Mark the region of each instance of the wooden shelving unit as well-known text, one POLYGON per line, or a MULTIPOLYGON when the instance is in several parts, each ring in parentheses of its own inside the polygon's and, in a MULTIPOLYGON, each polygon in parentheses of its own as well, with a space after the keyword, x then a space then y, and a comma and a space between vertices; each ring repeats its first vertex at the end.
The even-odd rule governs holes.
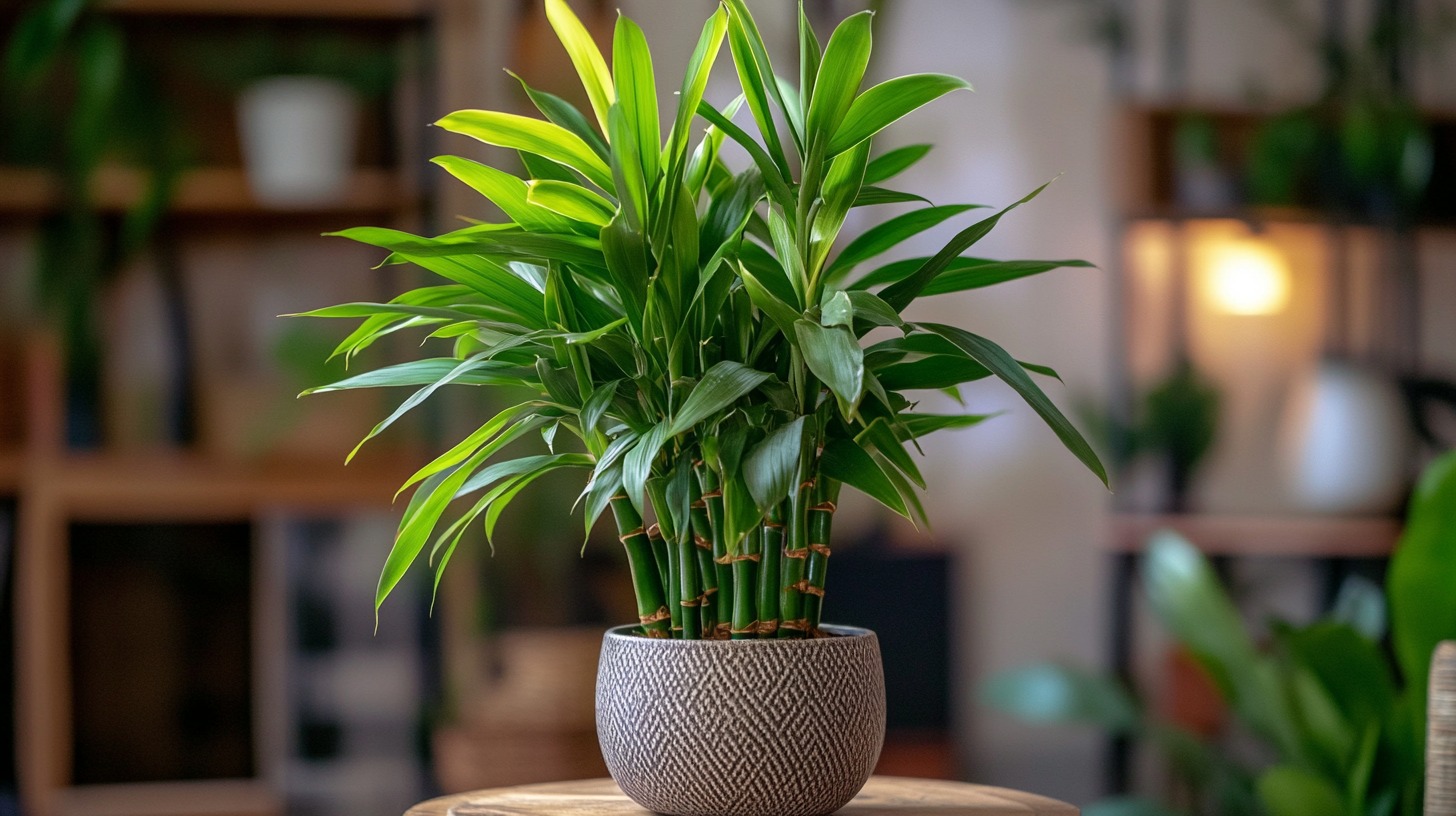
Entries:
MULTIPOLYGON (((336 200, 296 207, 278 207, 259 202, 252 194, 242 168, 205 167, 187 170, 179 180, 169 212, 175 216, 326 214, 385 214, 418 208, 421 196, 410 178, 403 173, 383 168, 361 168, 351 174, 346 188, 336 200)), ((60 202, 54 178, 45 170, 29 168, 0 168, 0 216, 40 215, 53 211, 60 202)), ((120 212, 136 205, 146 191, 147 182, 144 174, 129 168, 108 166, 98 173, 93 191, 96 206, 103 210, 120 212)))
MULTIPOLYGON (((16 752, 21 811, 31 816, 278 816, 284 809, 283 788, 269 753, 286 754, 288 735, 266 732, 282 719, 269 712, 285 704, 268 686, 267 666, 252 667, 254 778, 75 785, 77 737, 73 669, 73 532, 80 525, 248 524, 255 532, 286 518, 343 519, 389 511, 397 488, 419 463, 407 452, 378 451, 348 467, 338 458, 229 460, 189 450, 68 451, 64 444, 65 380, 56 344, 47 338, 4 338, 0 342, 21 348, 19 377, 6 368, 5 400, 25 403, 14 418, 7 412, 0 442, 0 495, 16 508, 14 567, 16 650, 16 752)), ((353 173, 338 199, 296 208, 270 206, 254 198, 228 132, 231 99, 205 99, 224 115, 195 126, 215 129, 193 136, 218 148, 182 173, 164 218, 169 240, 180 245, 210 234, 210 225, 239 221, 246 236, 303 235, 307 241, 325 229, 357 223, 377 223, 416 228, 428 223, 430 205, 421 175, 428 170, 416 135, 445 94, 436 88, 441 65, 474 47, 479 30, 455 24, 440 66, 426 60, 402 73, 395 91, 362 118, 361 144, 373 145, 353 173)), ((152 36, 184 41, 195 28, 226 31, 233 18, 282 28, 305 22, 318 31, 331 26, 430 54, 440 27, 461 7, 446 0, 102 0, 103 11, 152 36)), ((56 181, 45 169, 0 165, 0 220, 24 227, 55 211, 61 201, 56 181)), ((257 663, 280 663, 283 644, 277 642, 280 597, 261 598, 257 582, 270 574, 263 547, 254 542, 251 643, 257 663)), ((145 174, 127 167, 106 166, 92 179, 95 206, 118 215, 137 204, 148 189, 145 174)), ((12 20, 14 15, 0 15, 0 35, 12 20)))
POLYGON ((1110 551, 1119 554, 1141 554, 1151 534, 1161 530, 1173 530, 1193 542, 1205 553, 1212 556, 1308 557, 1325 558, 1382 558, 1393 552, 1403 526, 1395 519, 1383 517, 1300 516, 1266 516, 1119 514, 1114 516, 1107 543, 1110 551))

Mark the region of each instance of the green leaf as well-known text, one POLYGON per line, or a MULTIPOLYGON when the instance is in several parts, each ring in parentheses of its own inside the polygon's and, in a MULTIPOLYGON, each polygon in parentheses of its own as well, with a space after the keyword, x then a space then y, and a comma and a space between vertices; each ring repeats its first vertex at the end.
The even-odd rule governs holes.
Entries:
POLYGON ((914 144, 888 151, 870 161, 866 170, 864 183, 868 185, 878 184, 895 176, 912 166, 924 157, 933 147, 929 144, 914 144))
MULTIPOLYGON (((978 264, 954 264, 925 287, 921 293, 923 297, 980 288, 1035 275, 1059 268, 1096 268, 1092 263, 1080 260, 1018 260, 1014 261, 988 261, 978 264)), ((960 261, 980 260, 964 258, 960 261)))
MULTIPOLYGON (((584 140, 557 124, 510 113, 479 110, 462 110, 447 115, 434 123, 445 130, 474 138, 484 143, 532 153, 575 169, 603 190, 613 190, 611 172, 607 165, 584 140)), ((605 122, 605 110, 601 114, 605 122)))
MULTIPOLYGON (((398 364, 354 375, 330 384, 307 389, 303 394, 311 394, 363 388, 428 385, 453 371, 460 362, 452 358, 428 358, 398 364)), ((504 385, 527 386, 535 375, 528 369, 505 363, 494 362, 457 377, 457 383, 478 385, 504 385)))
POLYGON ((667 435, 671 437, 682 433, 703 420, 727 407, 768 380, 771 375, 748 367, 733 361, 726 360, 718 363, 707 370, 672 419, 667 435))
POLYGON ((484 225, 457 231, 437 238, 427 238, 389 229, 370 227, 359 227, 328 234, 386 248, 412 261, 418 258, 481 255, 503 260, 554 261, 573 264, 588 268, 605 268, 600 242, 595 238, 580 235, 533 233, 501 228, 497 225, 484 225))
POLYGON ((562 43, 581 80, 597 119, 603 131, 607 132, 607 112, 616 99, 611 77, 603 57, 589 33, 564 0, 546 0, 547 19, 562 43))
POLYGON ((610 406, 621 381, 612 380, 595 388, 585 401, 580 412, 580 429, 584 435, 589 436, 594 432, 602 417, 610 406))
POLYGON ((800 319, 800 313, 790 304, 794 293, 780 291, 778 286, 771 287, 765 284, 780 282, 787 287, 787 282, 780 273, 771 272, 761 278, 740 261, 739 275, 755 307, 765 313, 786 336, 792 336, 794 323, 800 319))
MULTIPOLYGON (((539 408, 539 404, 533 401, 523 403, 504 409, 450 449, 417 471, 403 483, 396 494, 396 497, 410 486, 466 460, 510 425, 525 414, 539 408)), ((517 435, 525 433, 530 427, 521 430, 517 435)), ((508 432, 501 436, 510 436, 508 432)))
POLYGON ((1098 726, 1111 735, 1131 734, 1139 728, 1141 712, 1129 692, 1115 679, 1056 664, 1042 663, 994 675, 983 688, 981 697, 991 707, 1026 721, 1041 724, 1074 724, 1098 726))
POLYGON ((817 275, 843 225, 845 218, 858 199, 869 151, 869 144, 865 143, 854 150, 848 151, 836 157, 831 163, 823 185, 822 202, 814 216, 811 232, 811 255, 809 268, 817 275))
POLYGON ((577 184, 550 180, 533 180, 527 185, 525 193, 526 200, 536 206, 573 220, 602 227, 607 225, 616 212, 612 203, 598 194, 577 184))
POLYGON ((658 176, 661 138, 655 79, 650 49, 641 28, 629 18, 619 14, 613 42, 613 75, 616 85, 617 103, 621 108, 628 130, 636 139, 625 144, 614 141, 613 150, 635 149, 639 156, 643 174, 650 188, 658 176))
POLYGON ((866 183, 855 198, 852 207, 859 207, 899 203, 921 203, 932 206, 931 200, 919 195, 872 186, 866 183))
POLYGON ((814 84, 805 123, 805 142, 813 151, 813 145, 827 146, 839 128, 857 93, 868 63, 871 47, 871 12, 865 11, 850 16, 837 26, 825 47, 814 84))
POLYGON ((1257 785, 1259 798, 1269 816, 1349 816, 1340 789, 1328 780, 1298 767, 1285 765, 1272 768, 1260 776, 1257 785))
POLYGON ((872 293, 861 291, 853 291, 845 293, 851 305, 853 317, 870 325, 902 328, 906 325, 897 312, 877 296, 872 293))
POLYGON ((1000 415, 1000 412, 989 414, 971 414, 945 415, 914 413, 902 413, 897 416, 898 421, 908 430, 912 438, 918 438, 939 430, 970 427, 1000 415))
POLYGON ((847 418, 854 418, 863 395, 864 381, 864 367, 863 352, 852 332, 843 327, 827 328, 801 318, 794 323, 797 344, 809 369, 835 394, 842 414, 847 418))
POLYGON ((854 441, 846 438, 836 438, 827 444, 820 456, 820 470, 823 475, 836 479, 864 493, 898 514, 908 517, 908 509, 894 484, 875 460, 854 441))
POLYGON ((1091 447, 1083 437, 1028 375, 1023 367, 999 346, 984 338, 953 326, 922 323, 920 327, 939 335, 954 344, 1013 388, 1041 417, 1068 449, 1094 473, 1106 486, 1108 482, 1106 470, 1091 447))
POLYGON ((871 445, 881 456, 922 489, 926 486, 923 476, 901 440, 884 417, 878 417, 854 438, 861 446, 871 445))
POLYGON ((854 306, 847 292, 836 290, 825 290, 825 301, 821 308, 821 315, 820 324, 825 327, 843 326, 852 329, 855 316, 854 306))
POLYGON ((675 184, 681 180, 692 121, 697 112, 727 29, 728 19, 726 10, 721 5, 705 23, 698 42, 689 61, 677 102, 678 106, 674 125, 669 138, 667 157, 670 173, 668 184, 675 184))
POLYGON ((894 217, 863 232, 847 245, 835 259, 826 272, 826 279, 832 281, 841 277, 857 264, 883 253, 909 238, 934 227, 956 215, 981 206, 977 205, 943 205, 924 208, 894 217))
POLYGON ((1051 182, 1047 182, 1026 196, 993 215, 974 224, 957 234, 934 256, 910 275, 879 293, 882 298, 898 311, 902 312, 934 279, 940 275, 953 260, 991 231, 1005 214, 1034 198, 1049 186, 1051 182))
POLYGON ((770 95, 778 95, 771 66, 766 64, 768 58, 760 40, 756 51, 752 39, 759 36, 758 30, 746 8, 740 0, 729 0, 730 18, 728 33, 730 49, 746 102, 763 138, 769 154, 782 177, 790 177, 790 169, 782 147, 770 104, 770 95))
POLYGON ((576 107, 558 96, 533 88, 521 77, 507 69, 507 73, 517 80, 528 97, 547 120, 564 128, 576 135, 589 145, 598 156, 605 160, 608 155, 608 148, 601 136, 576 107))
POLYGON ((749 492, 761 512, 780 502, 788 499, 796 484, 795 480, 802 450, 805 417, 801 416, 775 429, 749 452, 743 463, 742 476, 749 492))
POLYGON ((433 163, 440 166, 498 206, 512 220, 528 231, 564 233, 573 230, 571 222, 529 200, 527 183, 515 176, 484 164, 455 156, 442 156, 432 159, 433 163))
POLYGON ((871 87, 853 101, 829 144, 828 155, 835 155, 864 141, 910 112, 952 91, 972 88, 965 80, 948 75, 927 73, 896 77, 871 87))
POLYGON ((1390 600, 1392 638, 1395 652, 1416 711, 1424 711, 1431 656, 1439 642, 1456 638, 1456 552, 1456 452, 1447 452, 1432 462, 1421 477, 1410 503, 1406 526, 1391 561, 1387 578, 1387 594, 1390 600))
POLYGON ((414 393, 397 407, 390 415, 374 426, 346 457, 346 464, 354 458, 365 443, 384 431, 411 409, 417 406, 442 387, 458 380, 465 375, 487 364, 490 352, 482 352, 462 361, 456 366, 437 380, 428 384, 414 393))
POLYGON ((792 210, 796 204, 796 198, 790 190, 783 174, 774 161, 755 140, 705 101, 699 103, 698 114, 715 126, 727 136, 743 147, 758 168, 774 201, 782 207, 792 210))
POLYGON ((652 464, 669 436, 668 425, 665 421, 656 425, 639 439, 625 455, 623 462, 622 474, 623 490, 640 513, 644 508, 644 493, 647 480, 651 476, 652 464))

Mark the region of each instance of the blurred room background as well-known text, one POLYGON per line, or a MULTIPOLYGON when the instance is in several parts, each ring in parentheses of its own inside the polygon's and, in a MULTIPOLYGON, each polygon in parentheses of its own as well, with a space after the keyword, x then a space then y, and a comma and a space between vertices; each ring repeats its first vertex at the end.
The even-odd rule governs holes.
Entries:
MULTIPOLYGON (((576 100, 577 82, 535 0, 8 0, 0 10, 5 76, 0 109, 0 580, 0 816, 116 816, 207 813, 387 816, 434 792, 604 774, 592 729, 592 687, 601 629, 635 616, 615 537, 605 532, 579 554, 580 519, 527 498, 505 515, 493 557, 481 545, 458 555, 431 614, 429 575, 421 572, 373 618, 370 593, 394 531, 393 490, 430 449, 487 408, 468 388, 396 425, 345 469, 342 458, 392 406, 373 393, 293 397, 343 372, 323 361, 342 331, 276 316, 344 301, 386 298, 413 274, 325 231, 368 223, 430 233, 494 214, 427 160, 444 151, 509 163, 514 157, 424 127, 451 109, 527 107, 508 66, 536 86, 576 100)), ((1215 734, 1224 715, 1195 670, 1162 640, 1134 596, 1133 561, 1150 530, 1173 525, 1214 558, 1248 618, 1308 620, 1330 604, 1348 574, 1380 580, 1415 473, 1456 436, 1456 3, 1423 0, 804 0, 823 35, 840 16, 870 5, 878 11, 873 78, 930 70, 967 77, 977 88, 917 112, 875 145, 937 144, 906 183, 935 200, 1007 204, 1053 176, 1059 181, 977 248, 990 257, 1084 258, 1096 264, 936 300, 919 316, 981 326, 1018 356, 1064 372, 1053 399, 1070 406, 1118 472, 1109 496, 1007 390, 966 388, 972 410, 1007 414, 926 447, 930 530, 918 530, 846 497, 829 619, 879 629, 889 666, 891 731, 880 772, 968 779, 1086 802, 1114 790, 1158 788, 1160 767, 1131 744, 1077 729, 1033 729, 979 703, 986 677, 1050 657, 1122 672, 1183 723, 1215 734)), ((619 8, 646 28, 662 78, 678 75, 713 0, 573 0, 603 42, 619 8)), ((793 2, 750 3, 782 56, 793 51, 793 2)), ((948 224, 912 240, 917 255, 936 250, 948 224)))

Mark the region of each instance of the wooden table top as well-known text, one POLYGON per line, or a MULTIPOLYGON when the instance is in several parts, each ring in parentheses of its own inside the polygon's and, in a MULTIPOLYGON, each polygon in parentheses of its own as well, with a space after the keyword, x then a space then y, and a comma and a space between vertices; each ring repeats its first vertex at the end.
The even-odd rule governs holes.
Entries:
MULTIPOLYGON (((849 805, 838 812, 838 816, 1077 816, 1078 808, 1049 798, 1007 789, 938 780, 875 776, 849 805)), ((405 816, 531 816, 538 813, 559 816, 644 816, 650 813, 628 799, 611 779, 596 779, 483 790, 429 800, 411 808, 405 816)))

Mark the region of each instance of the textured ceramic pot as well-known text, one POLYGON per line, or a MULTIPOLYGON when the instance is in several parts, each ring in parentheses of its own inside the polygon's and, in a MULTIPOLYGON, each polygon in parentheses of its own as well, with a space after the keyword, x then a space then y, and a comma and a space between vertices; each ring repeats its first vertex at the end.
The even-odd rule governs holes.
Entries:
POLYGON ((650 639, 630 634, 635 627, 619 627, 606 633, 598 673, 596 715, 599 742, 610 774, 627 795, 646 809, 674 816, 813 816, 831 813, 846 805, 870 778, 882 747, 885 725, 884 677, 877 637, 870 630, 822 626, 832 637, 805 640, 697 641, 650 639))

